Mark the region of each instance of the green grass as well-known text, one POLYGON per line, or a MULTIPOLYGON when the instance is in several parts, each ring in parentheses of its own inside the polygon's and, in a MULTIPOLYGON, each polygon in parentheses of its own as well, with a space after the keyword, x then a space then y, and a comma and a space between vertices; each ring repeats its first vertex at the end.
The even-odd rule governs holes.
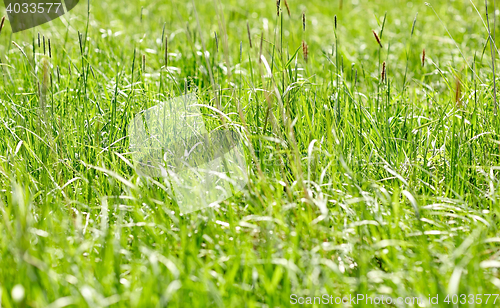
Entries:
MULTIPOLYGON (((0 307, 288 307, 291 294, 309 296, 362 294, 387 297, 440 295, 439 306, 459 307, 443 301, 447 294, 500 294, 500 216, 500 122, 494 110, 492 69, 484 2, 431 0, 430 7, 419 1, 342 1, 303 1, 289 0, 290 18, 284 8, 278 18, 275 1, 171 1, 90 2, 90 14, 84 2, 60 20, 13 35, 7 22, 0 36, 0 307), (166 191, 164 179, 139 177, 132 167, 126 127, 136 113, 186 92, 197 92, 201 104, 218 108, 244 131, 249 177, 248 189, 215 207, 182 216, 166 191), (52 58, 43 57, 43 46, 38 47, 38 31, 51 41, 52 58), (168 69, 165 65, 163 30, 168 40, 168 69), (308 61, 303 60, 302 40, 308 43, 308 61), (250 26, 253 49, 249 45, 246 21, 250 26), (381 81, 382 62, 386 62, 386 78, 381 81), (381 36, 382 49, 376 42, 372 30, 381 36), (427 52, 424 67, 420 59, 424 48, 427 52), (262 58, 259 62, 261 33, 263 37, 262 58), (306 16, 305 32, 302 23, 302 11, 306 16), (13 297, 23 288, 24 296, 13 297)), ((500 34, 500 23, 490 0, 491 33, 500 34)), ((209 128, 221 124, 211 108, 203 108, 209 128)), ((484 307, 497 306, 492 299, 484 307)), ((467 303, 460 307, 481 306, 467 303)))

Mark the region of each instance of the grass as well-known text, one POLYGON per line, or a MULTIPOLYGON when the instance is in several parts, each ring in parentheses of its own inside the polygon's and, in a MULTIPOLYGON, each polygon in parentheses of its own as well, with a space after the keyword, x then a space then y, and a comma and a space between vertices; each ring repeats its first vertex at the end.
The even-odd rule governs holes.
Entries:
MULTIPOLYGON (((82 3, 60 20, 13 35, 8 21, 0 34, 0 239, 0 307, 288 307, 291 295, 308 296, 363 294, 394 297, 439 295, 441 307, 458 307, 444 301, 447 294, 500 294, 499 204, 500 128, 495 109, 489 35, 498 41, 493 3, 489 2, 489 32, 483 1, 430 1, 428 6, 421 2, 379 1, 339 1, 289 1, 290 17, 283 3, 278 17, 275 1, 130 1, 125 6, 120 2, 82 3), (132 167, 126 127, 136 113, 186 92, 197 92, 209 128, 222 124, 212 108, 218 108, 243 132, 250 180, 246 191, 213 208, 182 215, 166 191, 164 179, 139 177, 132 167), (51 59, 44 50, 43 38, 51 40, 51 59), (307 63, 303 56, 303 41, 308 45, 307 63), (247 20, 252 41, 250 49, 247 20), (380 37, 380 46, 371 30, 380 37)), ((495 307, 492 297, 484 307, 495 307)), ((480 306, 468 302, 459 307, 480 306)), ((417 307, 417 303, 394 306, 417 307)), ((362 302, 355 307, 373 306, 362 302)))

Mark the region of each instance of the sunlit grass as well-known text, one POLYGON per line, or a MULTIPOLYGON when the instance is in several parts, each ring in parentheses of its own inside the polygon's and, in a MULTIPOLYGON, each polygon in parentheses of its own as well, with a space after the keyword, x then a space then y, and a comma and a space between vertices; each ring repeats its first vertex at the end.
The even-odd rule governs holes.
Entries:
MULTIPOLYGON (((176 307, 289 307, 291 294, 309 296, 362 294, 396 297, 456 294, 500 294, 499 205, 499 121, 494 108, 491 60, 484 4, 480 1, 430 1, 430 6, 414 1, 344 1, 341 9, 338 1, 288 1, 290 17, 285 7, 277 14, 275 1, 215 1, 193 2, 91 2, 89 16, 85 2, 58 21, 13 35, 8 21, 0 35, 0 249, 0 307, 176 307), (167 192, 165 179, 140 177, 133 168, 127 126, 138 112, 185 93, 197 93, 209 130, 222 125, 218 108, 244 136, 249 179, 246 191, 214 207, 182 216, 167 192), (43 54, 43 37, 51 39, 51 58, 43 54), (307 46, 307 63, 304 57, 303 41, 307 46), (253 45, 250 49, 247 20, 253 45), (38 30, 42 41, 38 47, 38 30)), ((493 33, 494 14, 491 6, 489 16, 493 33)), ((495 307, 492 301, 481 306, 495 307)))

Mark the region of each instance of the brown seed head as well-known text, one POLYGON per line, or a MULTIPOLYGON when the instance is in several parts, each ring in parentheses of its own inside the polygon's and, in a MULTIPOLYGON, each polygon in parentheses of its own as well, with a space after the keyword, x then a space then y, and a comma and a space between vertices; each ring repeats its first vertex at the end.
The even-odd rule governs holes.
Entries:
POLYGON ((2 30, 2 29, 4 25, 5 20, 5 16, 3 16, 0 23, 0 34, 2 30))
POLYGON ((425 63, 425 58, 426 54, 425 51, 425 47, 422 52, 422 67, 424 67, 425 63))
POLYGON ((291 16, 291 12, 289 6, 287 2, 287 0, 284 0, 285 6, 287 10, 288 16, 290 17, 291 16))
POLYGON ((305 12, 303 12, 302 15, 303 31, 307 30, 306 29, 306 21, 305 12))
POLYGON ((280 0, 278 0, 276 1, 277 11, 277 16, 281 15, 280 14, 280 0))
POLYGON ((386 62, 384 61, 382 65, 381 80, 383 82, 384 82, 386 75, 386 62))
POLYGON ((461 84, 460 80, 458 76, 455 76, 455 88, 456 86, 455 93, 455 100, 457 107, 461 108, 462 107, 461 96, 461 84))
POLYGON ((378 35, 375 31, 376 30, 372 30, 374 36, 377 42, 382 49, 383 47, 383 46, 380 39, 378 35))
POLYGON ((306 63, 308 62, 308 46, 306 42, 304 41, 302 41, 303 56, 306 63))

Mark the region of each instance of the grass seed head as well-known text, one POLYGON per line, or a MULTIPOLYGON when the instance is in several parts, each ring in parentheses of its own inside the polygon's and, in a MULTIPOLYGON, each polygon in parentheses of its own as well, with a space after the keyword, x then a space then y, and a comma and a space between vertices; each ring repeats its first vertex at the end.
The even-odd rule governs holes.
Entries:
POLYGON ((305 12, 302 13, 302 17, 303 31, 307 30, 306 29, 306 21, 305 12))
POLYGON ((386 62, 384 61, 382 65, 381 80, 383 83, 386 77, 386 62))
POLYGON ((308 62, 308 46, 306 42, 304 41, 302 41, 303 56, 306 63, 308 62))
POLYGON ((5 16, 3 16, 0 22, 0 34, 2 30, 3 29, 5 20, 5 16))
POLYGON ((421 63, 422 61, 422 67, 424 67, 425 63, 425 58, 426 54, 425 51, 425 47, 422 52, 422 58, 421 63))
POLYGON ((276 1, 277 11, 277 16, 281 15, 280 14, 280 0, 278 0, 276 1))
POLYGON ((460 108, 462 107, 461 96, 461 84, 460 80, 458 76, 455 76, 455 100, 456 106, 460 108))
POLYGON ((48 44, 49 58, 51 58, 51 53, 52 55, 51 50, 51 41, 52 40, 48 39, 48 44))
POLYGON ((215 36, 216 49, 217 53, 219 49, 218 45, 219 46, 218 42, 219 44, 218 39, 217 33, 215 30, 214 34, 215 36))
POLYGON ((47 91, 49 87, 50 77, 50 64, 49 59, 45 56, 43 56, 41 60, 41 68, 42 80, 40 90, 40 105, 43 115, 45 115, 46 110, 46 99, 47 91))
POLYGON ((248 19, 247 22, 247 32, 249 41, 249 45, 251 49, 252 47, 252 43, 250 29, 248 19))
POLYGON ((291 15, 291 13, 287 0, 284 0, 285 7, 286 7, 289 18, 291 15))
POLYGON ((411 32, 411 36, 413 35, 417 19, 418 15, 418 11, 414 19, 412 26, 411 32))
POLYGON ((334 18, 334 26, 336 30, 337 28, 337 15, 335 15, 334 18))
POLYGON ((145 72, 146 66, 146 56, 144 53, 142 56, 142 71, 145 72))
POLYGON ((165 49, 164 54, 165 68, 167 68, 168 62, 168 36, 165 36, 165 49))
POLYGON ((381 48, 383 48, 383 46, 380 39, 378 35, 375 31, 376 30, 372 30, 374 36, 376 40, 380 47, 381 48))
POLYGON ((261 63, 261 59, 263 46, 263 41, 264 35, 262 31, 261 36, 260 46, 259 55, 259 63, 261 63))
POLYGON ((242 60, 242 41, 240 41, 240 63, 242 60))

